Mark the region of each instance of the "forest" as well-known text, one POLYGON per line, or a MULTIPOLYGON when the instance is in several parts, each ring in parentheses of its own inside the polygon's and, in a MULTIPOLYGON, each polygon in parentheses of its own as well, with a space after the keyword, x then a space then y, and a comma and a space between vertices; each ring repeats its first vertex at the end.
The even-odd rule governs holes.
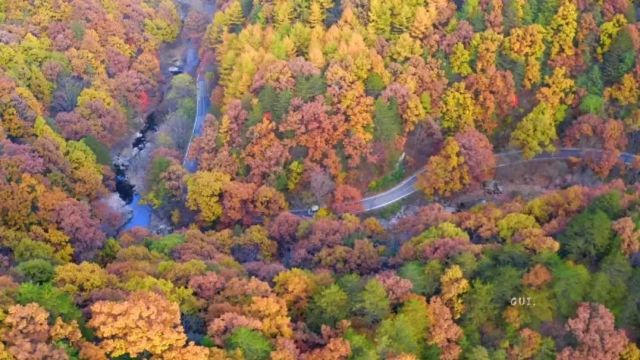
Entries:
POLYGON ((640 184, 640 2, 632 0, 0 0, 0 360, 183 360, 640 360, 640 184), (148 209, 149 223, 132 227, 139 208, 148 209), (385 194, 392 199, 374 210, 369 202, 385 194))

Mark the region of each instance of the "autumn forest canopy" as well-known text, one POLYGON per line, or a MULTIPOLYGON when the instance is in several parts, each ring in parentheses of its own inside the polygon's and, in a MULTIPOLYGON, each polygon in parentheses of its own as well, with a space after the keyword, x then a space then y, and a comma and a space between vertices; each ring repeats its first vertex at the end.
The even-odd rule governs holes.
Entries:
POLYGON ((500 360, 640 360, 640 160, 640 3, 636 0, 117 0, 0 0, 0 360, 116 359, 213 360, 500 360), (149 221, 137 223, 143 212, 149 221))

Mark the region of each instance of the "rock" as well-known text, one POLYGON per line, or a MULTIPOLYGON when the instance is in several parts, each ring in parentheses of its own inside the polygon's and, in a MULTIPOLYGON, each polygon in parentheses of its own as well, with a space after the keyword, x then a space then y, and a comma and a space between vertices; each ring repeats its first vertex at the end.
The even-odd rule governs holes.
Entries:
POLYGON ((166 224, 160 224, 158 225, 153 227, 152 232, 156 234, 161 236, 165 236, 169 234, 173 231, 173 228, 170 226, 166 224))
POLYGON ((120 155, 116 155, 113 159, 113 166, 121 170, 127 170, 130 164, 129 165, 129 160, 125 158, 120 155))
POLYGON ((124 202, 121 198, 118 193, 111 193, 110 195, 104 198, 100 201, 108 206, 113 213, 118 214, 121 218, 120 224, 113 224, 115 229, 118 230, 124 226, 133 216, 133 211, 131 207, 124 202))

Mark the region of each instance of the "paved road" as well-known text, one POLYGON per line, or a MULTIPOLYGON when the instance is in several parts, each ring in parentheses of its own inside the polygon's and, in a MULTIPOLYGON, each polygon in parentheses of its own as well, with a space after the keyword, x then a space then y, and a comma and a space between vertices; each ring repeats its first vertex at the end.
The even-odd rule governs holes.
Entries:
MULTIPOLYGON (((383 208, 399 201, 413 194, 419 190, 416 187, 417 177, 426 170, 424 167, 392 188, 385 191, 362 199, 362 204, 363 212, 367 212, 383 208)), ((502 168, 530 162, 557 160, 564 160, 574 157, 579 157, 591 153, 599 153, 603 151, 599 149, 561 148, 553 153, 544 153, 537 156, 532 159, 524 159, 521 151, 509 151, 496 154, 497 163, 495 168, 502 168)), ((192 141, 202 134, 204 119, 209 110, 210 102, 207 92, 208 84, 201 74, 197 80, 197 111, 191 138, 183 162, 184 167, 187 171, 192 173, 197 170, 197 162, 187 157, 192 141)), ((631 164, 635 160, 636 155, 628 153, 621 153, 620 160, 627 164, 631 164)), ((308 209, 295 209, 290 212, 299 215, 309 215, 308 209)))
MULTIPOLYGON (((416 187, 417 177, 426 170, 423 168, 418 171, 394 187, 381 193, 367 197, 362 199, 363 211, 364 212, 380 209, 399 201, 409 196, 418 191, 416 187)), ((553 153, 544 153, 537 156, 532 159, 523 159, 521 151, 512 151, 496 154, 497 162, 496 168, 501 168, 530 162, 556 160, 565 160, 574 157, 579 157, 591 153, 599 153, 603 150, 595 149, 561 148, 553 153)), ((628 153, 621 153, 620 160, 627 164, 631 164, 635 160, 636 155, 628 153)))
POLYGON ((204 125, 204 120, 209 110, 210 102, 207 92, 208 87, 204 75, 198 75, 197 82, 197 105, 196 103, 197 110, 191 137, 183 160, 183 165, 188 172, 192 173, 197 170, 197 163, 195 159, 188 159, 189 150, 194 139, 200 136, 202 133, 204 125))

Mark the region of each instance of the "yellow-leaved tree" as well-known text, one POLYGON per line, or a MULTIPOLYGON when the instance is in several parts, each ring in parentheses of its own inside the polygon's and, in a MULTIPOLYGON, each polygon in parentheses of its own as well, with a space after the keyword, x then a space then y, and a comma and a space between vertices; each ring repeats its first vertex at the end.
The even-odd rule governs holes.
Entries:
POLYGON ((203 171, 199 171, 194 174, 187 177, 186 181, 188 190, 186 206, 190 209, 200 212, 199 216, 202 221, 209 222, 213 221, 220 217, 222 213, 222 206, 220 203, 220 199, 224 186, 230 182, 231 178, 228 174, 220 172, 203 171))
POLYGON ((160 295, 152 292, 137 292, 129 295, 125 301, 98 301, 91 306, 92 317, 87 326, 95 330, 96 337, 101 338, 100 347, 112 357, 116 357, 127 354, 134 357, 146 351, 154 355, 160 355, 169 350, 182 348, 185 344, 187 339, 180 322, 180 310, 178 304, 170 302, 160 295))
POLYGON ((460 82, 452 85, 444 94, 442 106, 442 119, 441 123, 443 129, 450 133, 454 133, 466 129, 474 127, 474 123, 481 110, 475 102, 470 92, 466 89, 465 84, 460 82))
POLYGON ((519 123, 511 135, 511 142, 523 150, 524 157, 529 159, 544 151, 552 151, 556 149, 553 143, 557 139, 555 114, 549 106, 541 102, 527 115, 519 123))
POLYGON ((545 49, 544 38, 545 40, 545 28, 538 24, 526 26, 512 29, 506 43, 506 52, 509 57, 525 65, 525 71, 524 86, 528 89, 539 82, 541 77, 540 70, 540 61, 545 49))
POLYGON ((441 297, 447 306, 451 309, 454 320, 455 319, 459 318, 464 311, 464 305, 462 301, 461 296, 468 291, 470 287, 467 279, 465 279, 461 268, 457 265, 453 265, 444 272, 440 279, 442 292, 441 297))
POLYGON ((551 58, 554 58, 558 56, 573 56, 575 52, 574 40, 577 32, 578 14, 576 4, 572 1, 564 1, 551 21, 549 36, 551 43, 551 58))
POLYGON ((448 196, 465 188, 470 182, 469 170, 461 153, 461 148, 459 143, 453 138, 447 138, 442 148, 438 154, 430 158, 425 171, 418 176, 417 185, 427 196, 432 197, 437 195, 448 196))

